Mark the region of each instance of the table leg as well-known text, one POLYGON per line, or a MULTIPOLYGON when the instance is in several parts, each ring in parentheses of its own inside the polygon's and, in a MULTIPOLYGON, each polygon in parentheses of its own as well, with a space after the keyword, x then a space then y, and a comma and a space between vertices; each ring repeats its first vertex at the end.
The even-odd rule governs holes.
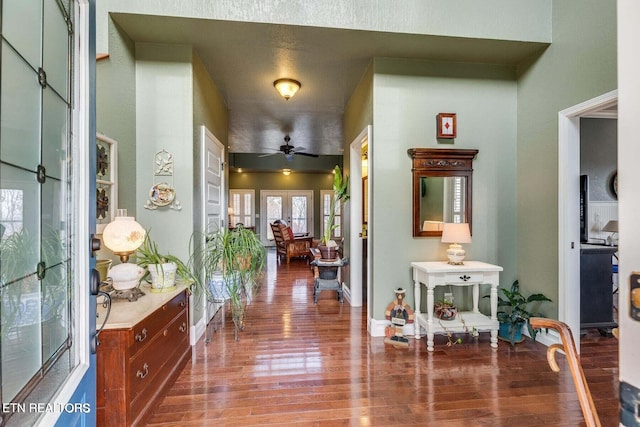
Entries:
POLYGON ((434 351, 434 338, 433 325, 434 303, 434 288, 431 286, 427 286, 427 308, 428 312, 427 319, 427 347, 428 351, 434 351))
MULTIPOLYGON (((498 283, 494 282, 491 285, 491 292, 490 296, 491 308, 491 319, 497 323, 497 318, 498 296, 498 283)), ((491 347, 496 348, 498 347, 498 331, 497 327, 493 327, 491 331, 491 347)))
POLYGON ((420 339, 420 324, 417 320, 420 314, 420 304, 421 300, 420 289, 420 283, 417 278, 414 278, 414 302, 415 306, 414 313, 414 319, 416 319, 414 322, 415 335, 415 339, 420 339))
POLYGON ((475 313, 479 313, 479 284, 475 283, 472 288, 473 300, 473 312, 475 313))

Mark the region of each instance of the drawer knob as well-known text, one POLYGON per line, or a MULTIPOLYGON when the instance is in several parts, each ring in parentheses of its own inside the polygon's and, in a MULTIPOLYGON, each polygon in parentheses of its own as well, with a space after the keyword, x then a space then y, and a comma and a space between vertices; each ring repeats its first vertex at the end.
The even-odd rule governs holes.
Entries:
POLYGON ((136 375, 138 378, 143 379, 148 375, 149 371, 149 366, 146 362, 143 366, 143 371, 139 370, 137 371, 136 375))
POLYGON ((138 334, 136 334, 135 339, 138 342, 143 342, 147 337, 147 332, 146 328, 143 328, 141 332, 138 334))
POLYGON ((185 332, 187 328, 187 326, 185 322, 184 321, 180 327, 179 326, 179 331, 181 332, 185 332))
POLYGON ((462 280, 466 282, 467 281, 471 278, 471 277, 465 274, 465 275, 458 277, 462 280))
POLYGON ((179 307, 184 307, 186 306, 186 302, 187 301, 183 300, 181 301, 180 301, 179 305, 181 306, 179 307))

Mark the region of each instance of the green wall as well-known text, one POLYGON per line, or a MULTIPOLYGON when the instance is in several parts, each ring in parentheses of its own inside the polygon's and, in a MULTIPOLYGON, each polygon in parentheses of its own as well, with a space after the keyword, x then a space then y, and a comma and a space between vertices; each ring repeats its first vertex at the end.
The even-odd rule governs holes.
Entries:
POLYGON ((108 58, 98 61, 96 65, 96 109, 97 131, 106 135, 118 141, 118 207, 127 209, 129 215, 135 216, 136 212, 135 181, 136 155, 136 96, 135 73, 135 45, 119 27, 109 20, 109 40, 110 50, 108 58))
POLYGON ((518 150, 517 159, 517 247, 518 257, 517 272, 524 293, 541 292, 555 301, 542 307, 548 316, 558 318, 558 197, 577 197, 577 195, 558 195, 558 112, 616 88, 616 2, 612 0, 563 0, 553 2, 553 42, 543 53, 518 67, 517 143, 518 150))
MULTIPOLYGON (((314 237, 320 238, 320 190, 331 190, 333 183, 333 175, 330 173, 299 173, 294 171, 288 177, 279 172, 230 172, 229 177, 230 189, 255 189, 255 198, 256 214, 260 215, 260 190, 313 190, 314 206, 314 237)), ((256 231, 260 234, 260 219, 256 217, 256 231)))
MULTIPOLYGON (((393 288, 413 289, 410 267, 411 261, 446 260, 446 246, 437 238, 412 238, 412 184, 411 161, 406 149, 417 147, 432 147, 478 149, 479 153, 473 163, 473 242, 465 246, 468 258, 504 266, 500 282, 509 283, 516 275, 516 196, 515 192, 517 88, 514 68, 505 66, 448 63, 395 59, 375 59, 373 83, 374 117, 373 137, 370 146, 370 176, 374 183, 373 221, 369 223, 369 232, 375 250, 371 261, 374 299, 371 317, 383 320, 385 307, 394 296, 393 288), (442 112, 455 112, 457 116, 457 137, 452 144, 438 144, 436 137, 436 115, 442 112)), ((408 292, 408 301, 413 304, 413 292, 408 292)))

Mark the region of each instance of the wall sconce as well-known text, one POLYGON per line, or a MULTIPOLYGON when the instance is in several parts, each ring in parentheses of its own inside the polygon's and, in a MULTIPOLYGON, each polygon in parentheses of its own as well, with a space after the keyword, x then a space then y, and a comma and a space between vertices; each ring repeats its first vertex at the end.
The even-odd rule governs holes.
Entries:
POLYGON ((301 87, 301 83, 296 80, 288 78, 283 78, 277 80, 273 83, 275 88, 285 100, 289 100, 290 98, 294 96, 301 87))
POLYGON ((291 169, 286 168, 282 170, 283 175, 288 176, 291 174, 291 169))
POLYGON ((466 254, 460 243, 471 243, 471 237, 468 223, 445 223, 443 228, 441 241, 444 243, 451 243, 447 251, 448 263, 452 265, 462 265, 466 254))
POLYGON ((136 287, 141 276, 141 268, 134 264, 128 264, 129 256, 134 253, 141 246, 145 239, 146 231, 140 224, 136 222, 134 217, 127 216, 126 209, 118 209, 116 218, 105 227, 102 237, 105 245, 109 249, 116 255, 120 257, 122 264, 111 267, 108 274, 112 278, 114 290, 126 290, 136 287))

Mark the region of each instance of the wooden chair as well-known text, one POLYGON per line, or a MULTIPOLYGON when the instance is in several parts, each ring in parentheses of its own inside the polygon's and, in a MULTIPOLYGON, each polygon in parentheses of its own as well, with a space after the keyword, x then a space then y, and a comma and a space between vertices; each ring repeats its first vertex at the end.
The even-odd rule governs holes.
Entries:
POLYGON ((556 330, 559 334, 563 344, 553 344, 548 347, 547 352, 547 360, 549 365, 554 372, 559 372, 560 369, 555 359, 556 350, 560 350, 565 353, 570 370, 576 389, 586 425, 589 427, 600 427, 601 425, 588 385, 586 381, 575 345, 571 331, 565 323, 560 321, 544 318, 532 317, 529 322, 533 328, 546 328, 556 330))
POLYGON ((284 256, 288 265, 291 258, 297 257, 301 257, 308 261, 310 254, 309 247, 310 249, 313 238, 308 236, 300 237, 294 237, 289 228, 283 224, 270 224, 271 229, 274 237, 278 258, 280 260, 280 256, 284 256))

